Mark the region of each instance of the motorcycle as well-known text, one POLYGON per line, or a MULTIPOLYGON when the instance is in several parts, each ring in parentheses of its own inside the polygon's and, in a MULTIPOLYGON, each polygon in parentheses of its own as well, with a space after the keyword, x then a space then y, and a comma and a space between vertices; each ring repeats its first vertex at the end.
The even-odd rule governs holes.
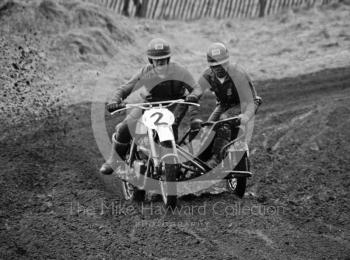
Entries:
POLYGON ((146 197, 146 191, 160 194, 165 205, 172 208, 176 207, 178 196, 181 192, 178 185, 185 182, 191 182, 211 180, 225 180, 229 191, 243 198, 246 187, 247 178, 251 177, 248 145, 244 142, 245 134, 245 128, 241 126, 239 117, 234 117, 214 122, 207 121, 202 124, 204 131, 197 134, 198 138, 194 139, 192 130, 188 129, 180 141, 176 143, 172 127, 174 120, 174 115, 168 108, 179 103, 198 106, 198 104, 186 102, 182 99, 166 101, 130 104, 113 112, 112 115, 127 109, 142 109, 142 115, 136 123, 134 136, 123 167, 114 172, 121 181, 123 193, 126 200, 144 201, 146 197), (223 123, 230 123, 240 133, 221 150, 223 160, 215 169, 211 169, 205 162, 209 157, 216 129, 223 123), (194 151, 193 146, 205 148, 194 151))

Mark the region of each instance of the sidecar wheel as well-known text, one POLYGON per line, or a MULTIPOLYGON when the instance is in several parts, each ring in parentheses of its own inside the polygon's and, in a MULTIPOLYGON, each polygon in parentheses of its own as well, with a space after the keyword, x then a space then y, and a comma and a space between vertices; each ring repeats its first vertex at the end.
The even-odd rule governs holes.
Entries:
MULTIPOLYGON (((229 192, 234 194, 241 198, 243 198, 244 194, 245 194, 247 181, 247 177, 234 177, 236 178, 228 179, 227 182, 227 188, 229 192)), ((249 158, 247 155, 247 153, 245 153, 243 157, 235 169, 238 170, 246 171, 250 171, 250 163, 249 158)))
POLYGON ((243 197, 245 193, 246 187, 247 178, 245 177, 239 177, 235 178, 229 179, 227 181, 227 188, 229 191, 230 192, 235 194, 239 197, 241 198, 243 197))
POLYGON ((122 181, 122 186, 124 197, 127 200, 131 200, 139 202, 141 202, 145 200, 146 194, 145 190, 141 190, 126 181, 122 181))
POLYGON ((169 207, 173 209, 176 207, 177 203, 177 190, 176 183, 178 172, 178 165, 176 164, 166 164, 165 167, 165 179, 166 183, 162 182, 160 183, 163 201, 166 207, 169 207))

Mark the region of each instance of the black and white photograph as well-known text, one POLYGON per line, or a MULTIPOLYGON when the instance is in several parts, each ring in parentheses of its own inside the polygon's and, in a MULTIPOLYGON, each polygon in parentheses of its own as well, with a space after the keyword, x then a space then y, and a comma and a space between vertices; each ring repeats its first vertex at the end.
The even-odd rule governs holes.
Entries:
POLYGON ((292 260, 327 259, 350 260, 350 0, 0 0, 0 259, 48 259, 121 260, 128 259, 173 260, 193 259, 292 260))

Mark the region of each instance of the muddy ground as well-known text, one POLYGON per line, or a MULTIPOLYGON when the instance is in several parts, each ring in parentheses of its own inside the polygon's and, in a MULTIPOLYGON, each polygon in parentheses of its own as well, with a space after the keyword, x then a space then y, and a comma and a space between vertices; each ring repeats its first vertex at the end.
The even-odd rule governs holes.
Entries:
MULTIPOLYGON (((350 253, 349 187, 350 155, 350 110, 349 23, 347 18, 350 10, 348 5, 333 5, 320 9, 294 11, 261 20, 206 20, 188 23, 175 21, 128 20, 94 6, 75 1, 71 2, 48 0, 29 1, 0 1, 0 83, 2 92, 0 98, 1 119, 0 152, 0 259, 262 259, 349 259, 350 253), (124 201, 113 180, 99 176, 98 169, 103 160, 91 128, 91 101, 94 88, 103 81, 103 72, 113 72, 118 84, 126 80, 144 62, 144 47, 148 39, 160 36, 165 37, 174 42, 174 59, 186 64, 196 77, 206 66, 203 62, 206 45, 221 38, 231 49, 234 57, 247 68, 256 81, 257 91, 265 99, 255 122, 255 130, 250 147, 254 175, 249 181, 246 196, 241 200, 227 193, 181 198, 176 212, 165 212, 160 202, 149 201, 139 204, 124 201), (198 38, 203 43, 198 48, 198 38)), ((204 120, 215 101, 212 96, 205 95, 202 102, 204 120)), ((120 118, 106 117, 109 132, 120 118)))
POLYGON ((251 147, 254 176, 249 182, 249 187, 245 198, 241 200, 229 194, 203 195, 199 197, 181 199, 177 212, 165 212, 161 202, 147 202, 140 205, 122 200, 118 190, 107 189, 97 172, 102 159, 97 149, 90 126, 89 103, 72 106, 61 118, 54 120, 37 132, 10 143, 3 143, 1 151, 2 190, 1 197, 1 259, 70 259, 74 257, 82 259, 299 259, 348 259, 350 254, 349 227, 349 168, 350 142, 349 138, 350 116, 349 101, 350 68, 339 68, 293 78, 259 82, 260 93, 265 101, 257 118, 255 132, 251 147))

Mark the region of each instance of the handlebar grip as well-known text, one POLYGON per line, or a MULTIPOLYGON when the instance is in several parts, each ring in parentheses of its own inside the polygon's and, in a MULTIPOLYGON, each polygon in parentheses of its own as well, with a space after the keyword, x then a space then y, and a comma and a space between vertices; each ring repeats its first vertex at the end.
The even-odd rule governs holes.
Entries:
POLYGON ((124 104, 120 104, 116 110, 114 111, 116 111, 126 108, 126 104, 122 103, 124 104))
POLYGON ((121 103, 117 104, 118 103, 113 103, 108 105, 107 104, 107 109, 109 113, 112 113, 117 112, 117 111, 126 107, 126 104, 125 103, 121 103))

